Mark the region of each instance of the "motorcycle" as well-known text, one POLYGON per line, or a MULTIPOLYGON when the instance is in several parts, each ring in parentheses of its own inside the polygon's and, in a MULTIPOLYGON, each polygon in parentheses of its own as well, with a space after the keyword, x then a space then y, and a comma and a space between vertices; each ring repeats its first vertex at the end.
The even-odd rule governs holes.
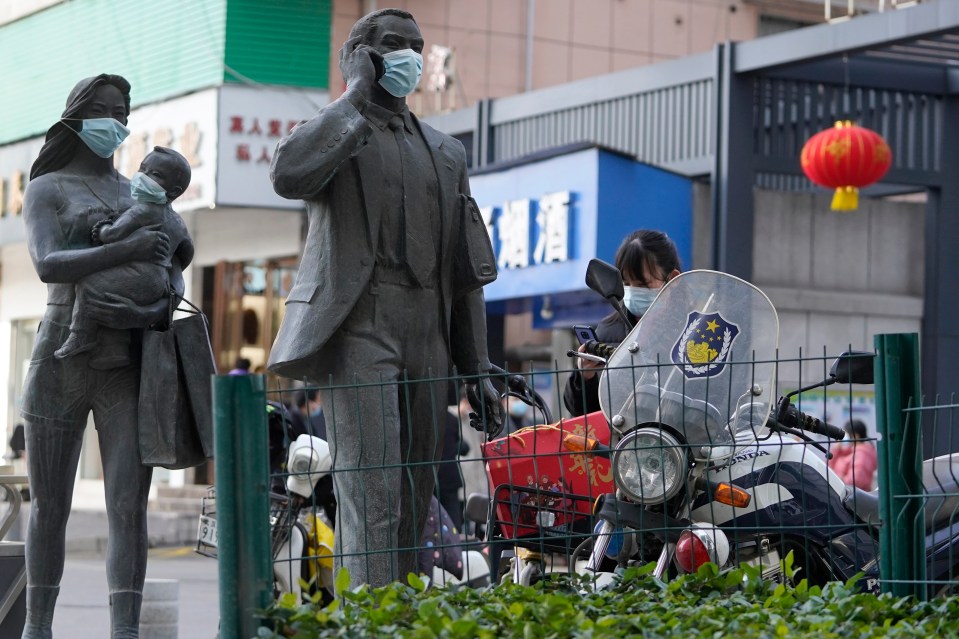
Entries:
MULTIPOLYGON (((290 436, 290 421, 286 408, 278 402, 269 401, 267 405, 271 457, 276 457, 276 451, 285 452, 283 466, 271 461, 270 523, 274 586, 274 596, 278 598, 290 592, 300 601, 319 595, 324 603, 332 602, 334 595, 333 553, 336 500, 333 496, 332 476, 333 462, 328 443, 319 437, 302 433, 293 440, 290 436)), ((461 584, 473 587, 482 587, 489 584, 489 566, 484 556, 477 550, 462 551, 447 543, 455 557, 445 554, 439 562, 421 557, 421 569, 428 571, 429 582, 438 586, 461 584)), ((201 503, 196 550, 199 554, 215 558, 218 541, 215 487, 211 487, 201 503)), ((432 507, 436 521, 448 520, 448 516, 434 497, 432 507)))
MULTIPOLYGON (((834 384, 872 384, 873 353, 845 352, 834 362, 827 379, 776 399, 776 363, 779 328, 776 310, 761 290, 733 276, 711 271, 693 271, 681 274, 666 284, 641 320, 617 348, 594 344, 592 351, 607 360, 600 381, 600 405, 611 430, 609 445, 595 440, 585 447, 596 457, 610 460, 613 488, 600 499, 594 512, 598 520, 586 570, 610 581, 603 565, 613 560, 618 567, 655 562, 655 577, 694 572, 709 561, 721 568, 752 565, 767 579, 790 579, 784 560, 790 552, 810 584, 849 580, 862 571, 861 588, 879 592, 878 496, 847 485, 827 466, 828 450, 818 438, 842 440, 845 431, 802 413, 790 400, 808 390, 834 384)), ((959 523, 953 520, 959 453, 925 461, 926 490, 927 574, 934 581, 947 581, 959 573, 959 523)), ((594 259, 586 278, 591 288, 615 303, 622 299, 622 280, 616 268, 594 259)))

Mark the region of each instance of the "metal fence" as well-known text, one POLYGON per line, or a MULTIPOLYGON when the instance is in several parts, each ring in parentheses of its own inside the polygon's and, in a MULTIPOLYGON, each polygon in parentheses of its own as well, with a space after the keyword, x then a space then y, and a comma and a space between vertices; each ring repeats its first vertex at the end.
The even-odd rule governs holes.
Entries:
MULTIPOLYGON (((270 460, 268 402, 292 404, 297 388, 266 389, 263 377, 218 377, 214 382, 217 467, 216 508, 223 636, 254 636, 257 610, 283 591, 318 601, 332 597, 334 558, 424 553, 418 569, 428 571, 431 556, 439 562, 445 552, 480 551, 483 562, 470 565, 464 553, 462 582, 471 582, 471 571, 488 570, 493 586, 504 578, 529 584, 556 572, 617 569, 631 563, 660 562, 663 579, 683 569, 682 548, 688 548, 695 567, 697 546, 688 543, 693 536, 712 554, 715 544, 728 546, 727 565, 747 566, 770 579, 809 579, 812 583, 856 577, 864 590, 925 597, 954 592, 959 560, 952 542, 959 534, 959 483, 951 454, 923 462, 923 441, 947 441, 952 451, 955 402, 923 406, 918 391, 918 338, 914 335, 885 335, 876 337, 874 430, 846 456, 845 444, 819 435, 803 440, 798 429, 818 418, 840 426, 857 419, 872 420, 871 386, 832 384, 828 391, 808 388, 831 374, 832 355, 729 363, 750 371, 775 370, 774 385, 763 391, 756 382, 745 394, 729 393, 725 413, 718 400, 720 419, 691 402, 680 400, 671 417, 668 398, 655 397, 662 423, 674 421, 668 437, 638 446, 629 411, 640 421, 641 397, 609 419, 600 412, 506 432, 465 460, 451 453, 418 463, 442 487, 443 466, 454 466, 462 477, 471 465, 484 465, 489 489, 467 507, 467 521, 452 543, 440 534, 388 548, 365 548, 354 539, 347 554, 333 540, 334 516, 319 494, 301 490, 314 482, 306 466, 270 460), (868 457, 868 446, 879 463, 876 477, 850 479, 862 489, 845 485, 828 459, 868 457), (617 487, 615 473, 629 474, 633 462, 636 478, 649 469, 664 469, 652 483, 631 492, 617 487), (805 387, 791 402, 810 417, 789 426, 777 398, 805 387), (696 420, 719 428, 696 442, 696 420), (770 422, 748 393, 773 403, 770 422), (588 562, 591 548, 601 543, 600 564, 588 562), (670 493, 659 500, 641 491, 661 488, 670 493), (684 476, 674 488, 665 477, 674 471, 684 476), (675 439, 683 440, 684 456, 676 457, 675 439)), ((571 370, 555 370, 524 375, 531 389, 551 393, 558 402, 571 370)), ((359 472, 386 473, 397 468, 400 483, 413 477, 398 451, 383 451, 385 463, 365 465, 359 472)), ((356 385, 402 402, 414 382, 356 385)), ((331 434, 346 411, 370 411, 370 405, 325 405, 326 427, 331 434)), ((650 364, 617 369, 634 382, 674 365, 650 364)), ((467 419, 453 405, 450 419, 461 436, 467 419)), ((364 490, 340 498, 361 505, 374 496, 364 490)), ((431 397, 441 417, 450 401, 445 392, 431 397)), ((303 459, 313 459, 328 452, 311 444, 303 459)), ((456 386, 456 379, 429 380, 437 389, 456 386)), ((339 465, 332 455, 332 475, 359 471, 339 465)), ((513 387, 503 375, 491 377, 504 391, 513 387)), ((406 425, 413 437, 427 436, 414 425, 406 425)), ((398 504, 399 516, 409 513, 410 504, 398 504)), ((405 578, 405 574, 381 574, 389 580, 405 578)), ((387 492, 399 494, 401 486, 387 485, 387 492)), ((440 421, 433 436, 441 441, 440 421)))

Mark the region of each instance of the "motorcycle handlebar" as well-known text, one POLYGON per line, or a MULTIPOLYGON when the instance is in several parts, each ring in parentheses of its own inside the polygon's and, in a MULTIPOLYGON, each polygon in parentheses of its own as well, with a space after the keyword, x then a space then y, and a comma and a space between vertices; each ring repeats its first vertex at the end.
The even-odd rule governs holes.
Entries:
POLYGON ((595 340, 590 340, 585 343, 584 353, 598 356, 608 360, 618 346, 615 344, 603 343, 595 340))
POLYGON ((843 428, 837 427, 824 422, 818 419, 807 415, 790 404, 786 404, 781 408, 778 422, 784 426, 791 428, 798 428, 813 433, 822 435, 835 440, 843 440, 846 434, 843 428))
POLYGON ((504 377, 507 388, 506 394, 517 398, 529 405, 541 411, 547 423, 552 423, 552 416, 548 406, 542 396, 531 388, 523 375, 511 373, 504 369, 493 364, 491 364, 490 372, 504 377))

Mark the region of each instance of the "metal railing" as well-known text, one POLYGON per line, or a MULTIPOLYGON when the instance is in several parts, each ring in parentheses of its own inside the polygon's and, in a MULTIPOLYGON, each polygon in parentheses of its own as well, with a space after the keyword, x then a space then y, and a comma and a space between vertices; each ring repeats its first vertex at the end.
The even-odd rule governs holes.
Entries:
MULTIPOLYGON (((959 493, 950 455, 923 463, 923 437, 936 440, 936 429, 953 428, 956 402, 924 407, 918 396, 918 338, 914 335, 876 336, 875 433, 859 445, 876 448, 878 491, 847 488, 832 470, 825 471, 830 455, 846 444, 817 438, 811 443, 782 431, 773 441, 764 429, 759 441, 738 449, 707 482, 685 485, 691 495, 724 483, 749 490, 754 506, 746 509, 699 497, 676 515, 663 508, 646 508, 643 531, 618 530, 615 535, 628 550, 607 553, 609 569, 640 557, 653 557, 665 543, 671 543, 698 517, 708 519, 730 539, 730 563, 753 565, 769 578, 789 579, 780 562, 791 551, 800 576, 815 582, 864 571, 863 589, 924 598, 953 591, 959 565, 952 546, 959 532, 959 493), (766 455, 778 455, 772 465, 766 455)), ((506 434, 483 447, 491 494, 483 538, 463 539, 462 548, 483 548, 492 560, 491 578, 527 579, 522 570, 533 566, 541 576, 551 571, 582 570, 599 517, 619 517, 601 497, 615 490, 609 459, 592 456, 584 447, 591 439, 610 441, 609 425, 600 413, 506 434)), ((214 383, 222 636, 254 636, 257 612, 275 596, 275 575, 286 571, 288 584, 315 573, 294 570, 301 560, 330 563, 330 548, 307 539, 308 551, 271 552, 271 524, 309 527, 308 517, 319 517, 328 527, 333 524, 314 500, 295 512, 288 510, 292 495, 274 495, 271 506, 265 402, 292 400, 292 387, 267 391, 262 377, 221 376, 214 383)), ((792 401, 802 410, 840 425, 861 416, 854 401, 870 395, 862 386, 847 386, 830 394, 802 394, 792 401)), ((776 359, 778 395, 809 384, 809 371, 828 373, 832 356, 776 359)), ((559 395, 570 371, 550 370, 526 375, 531 385, 559 395)), ((359 554, 425 550, 442 554, 445 544, 423 542, 415 548, 367 548, 359 554)), ((326 406, 327 429, 335 428, 337 414, 354 407, 326 406)), ((283 486, 290 470, 282 469, 272 475, 274 493, 283 486)), ((460 464, 455 458, 422 462, 436 469, 442 464, 460 464)), ((390 391, 403 397, 403 382, 392 382, 390 391)), ((388 471, 395 464, 387 463, 362 470, 388 471)), ((316 594, 315 584, 305 583, 302 590, 316 594)), ((758 362, 738 362, 729 365, 756 366, 758 362)), ((335 466, 332 473, 355 471, 335 466)))

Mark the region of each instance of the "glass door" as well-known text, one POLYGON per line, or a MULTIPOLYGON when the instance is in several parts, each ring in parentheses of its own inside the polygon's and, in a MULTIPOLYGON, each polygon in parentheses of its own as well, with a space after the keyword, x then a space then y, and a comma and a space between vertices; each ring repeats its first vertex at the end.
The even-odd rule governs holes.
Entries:
POLYGON ((222 262, 214 267, 214 290, 211 326, 214 351, 220 373, 228 372, 239 358, 245 358, 251 362, 251 372, 264 373, 270 349, 278 331, 284 314, 285 302, 295 275, 298 258, 291 258, 234 263, 222 262))

